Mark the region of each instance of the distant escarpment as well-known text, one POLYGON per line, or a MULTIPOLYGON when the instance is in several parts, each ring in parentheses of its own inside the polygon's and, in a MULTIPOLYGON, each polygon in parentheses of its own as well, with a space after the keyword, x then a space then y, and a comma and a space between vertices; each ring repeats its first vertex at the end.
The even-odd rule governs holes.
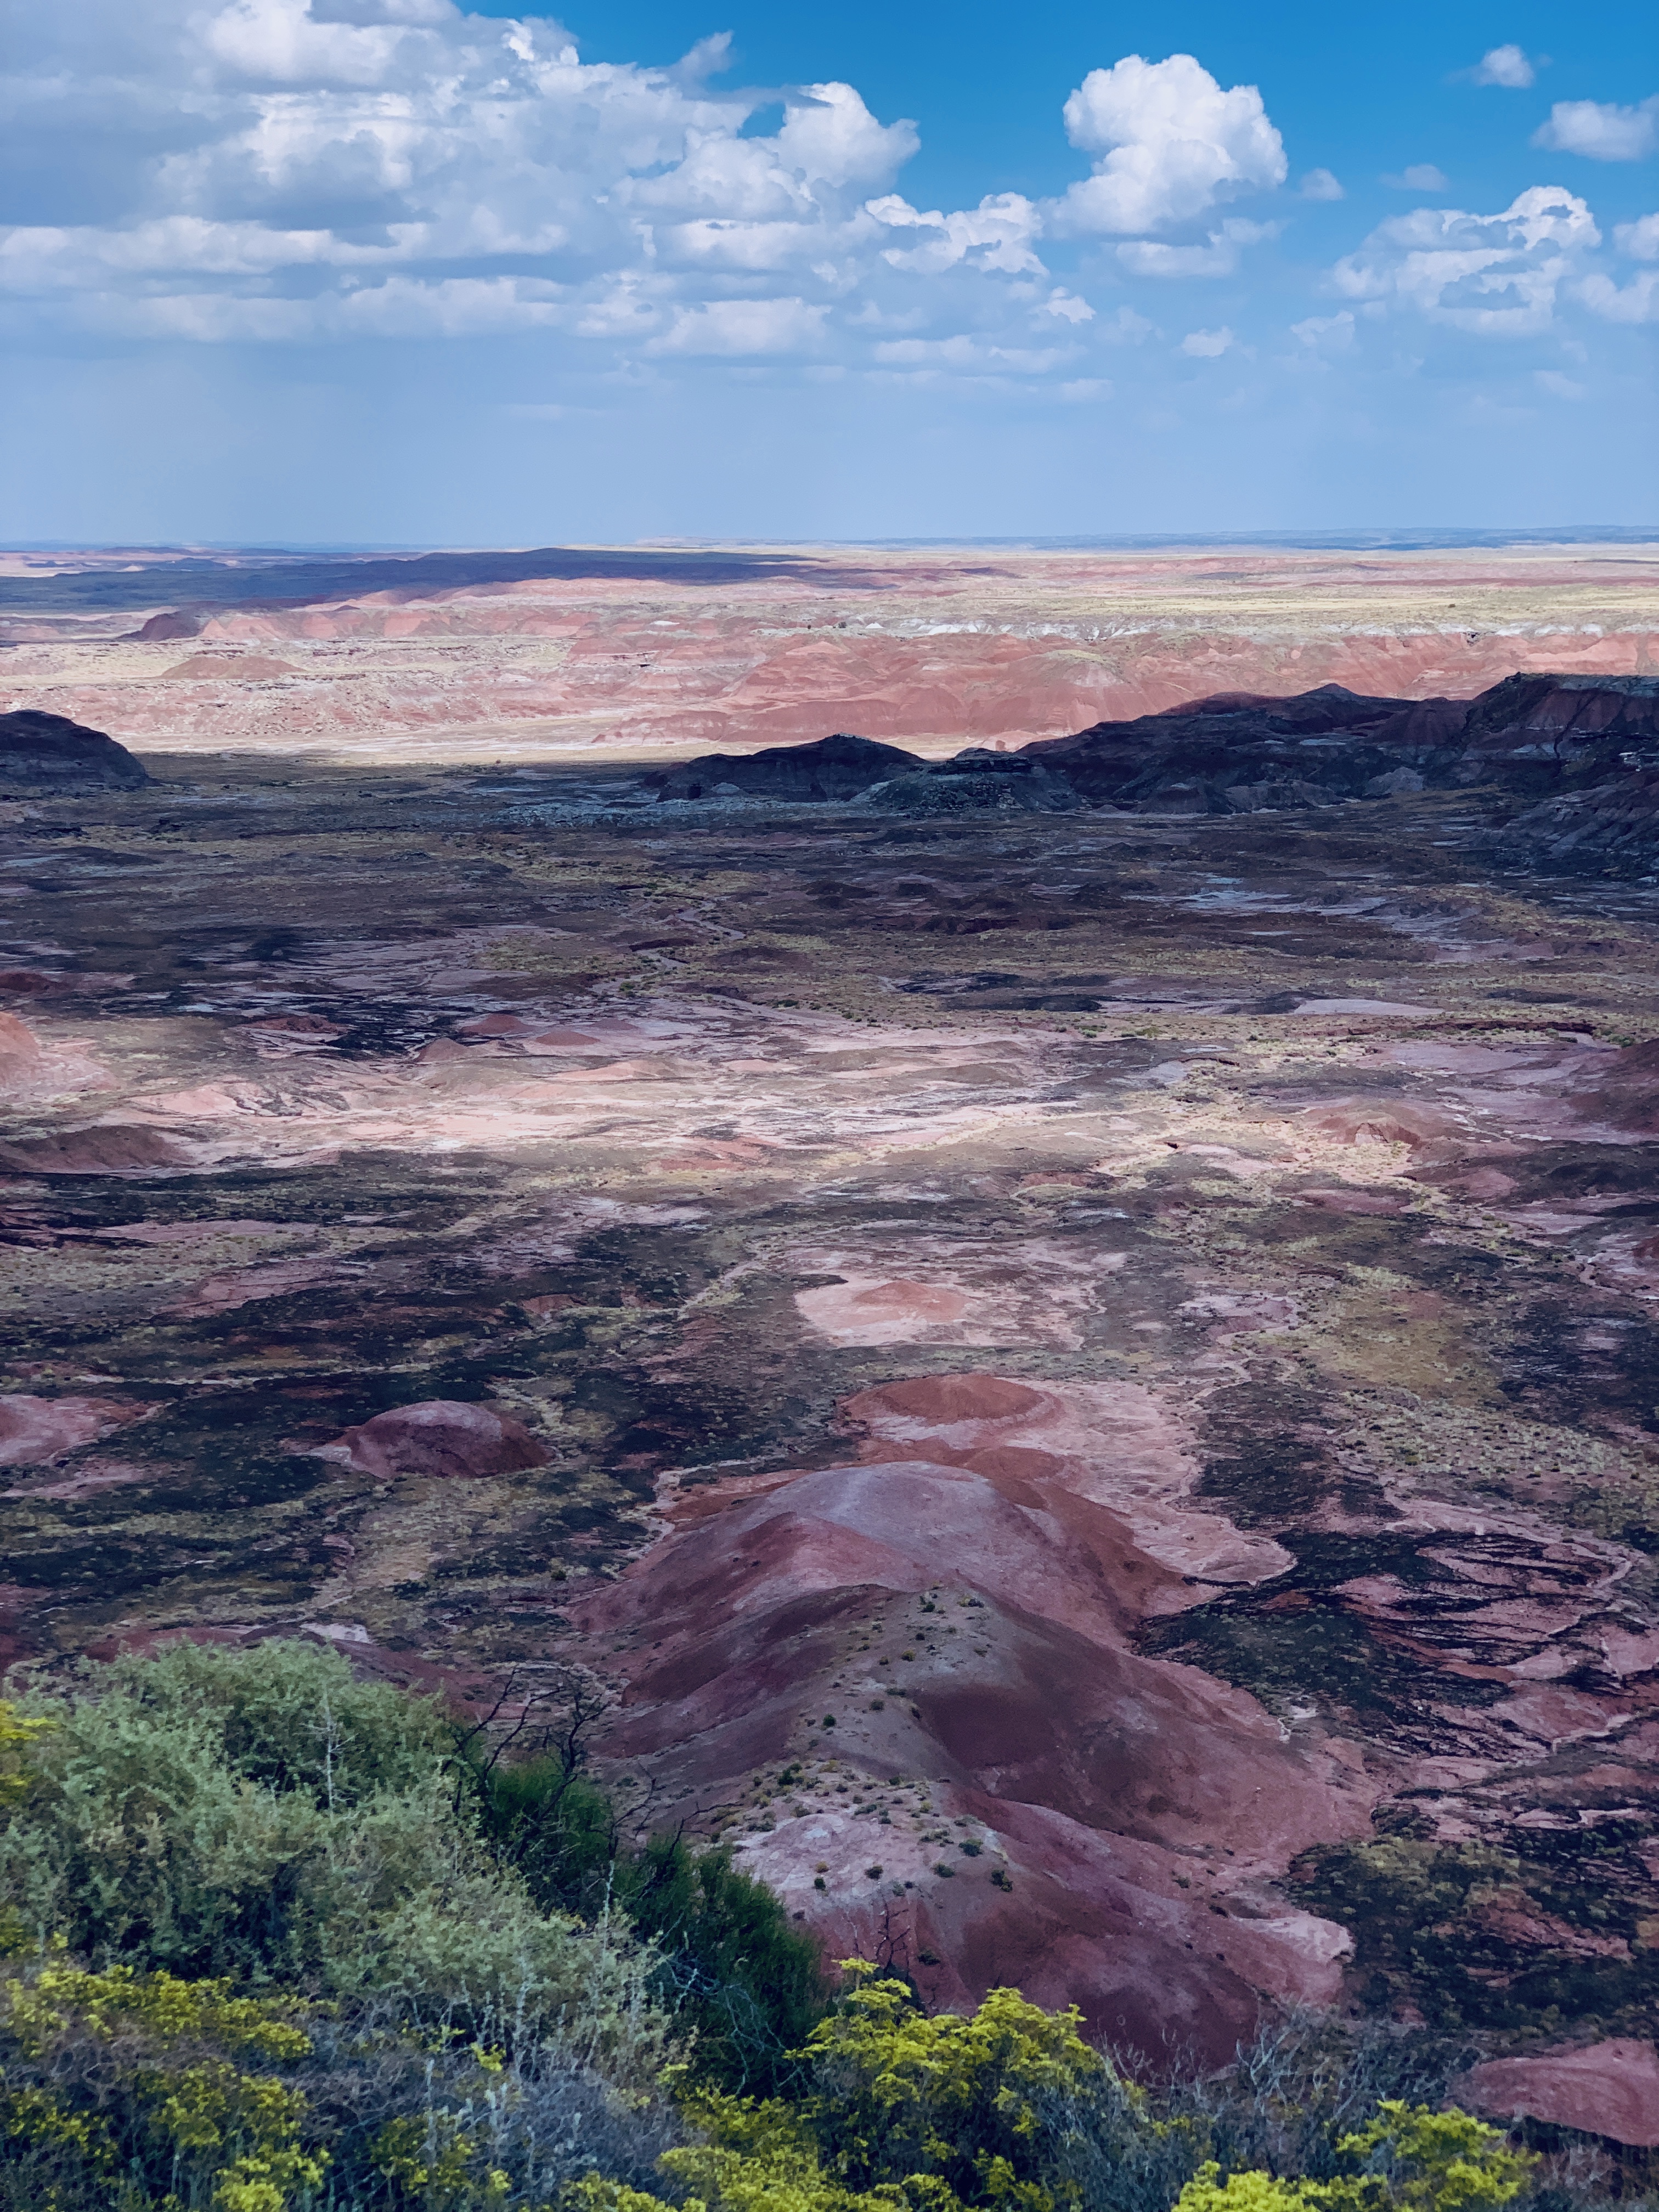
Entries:
POLYGON ((1062 812, 1080 805, 1133 812, 1222 816, 1481 787, 1525 809, 1503 832, 1504 847, 1524 864, 1648 869, 1659 856, 1659 678, 1516 674, 1472 700, 1363 696, 1334 684, 1285 698, 1227 692, 1128 721, 1099 723, 1065 738, 1036 741, 1012 754, 971 747, 941 763, 848 734, 749 755, 708 754, 652 779, 665 800, 854 801, 870 811, 913 816, 1018 811, 1062 812))
POLYGON ((140 788, 150 781, 138 760, 114 738, 65 717, 31 709, 17 709, 0 714, 0 793, 59 794, 140 788))

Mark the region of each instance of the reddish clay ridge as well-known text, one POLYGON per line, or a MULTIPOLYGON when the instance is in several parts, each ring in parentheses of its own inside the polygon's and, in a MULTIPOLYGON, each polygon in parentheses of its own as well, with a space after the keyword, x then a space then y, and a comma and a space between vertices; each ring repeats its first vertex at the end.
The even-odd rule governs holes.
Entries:
POLYGON ((719 1803, 774 1763, 788 1776, 740 1856, 843 1954, 895 1955, 942 2005, 959 2006, 1012 1979, 1044 2004, 1082 2003, 1097 2035, 1162 2058, 1185 2047, 1215 2063, 1249 2033, 1261 1997, 1322 2004, 1337 1997, 1350 1942, 1341 1927, 1289 1907, 1272 1885, 1301 1850, 1364 1831, 1375 1789, 1339 1744, 1291 1737, 1252 1698, 1188 1667, 1141 1656, 1134 1632, 1218 1591, 1276 1578, 1291 1559, 1272 1539, 1247 1537, 1192 1497, 1199 1470, 1179 1421, 1145 1388, 1125 1384, 1042 1389, 969 1370, 862 1392, 842 1410, 856 1455, 848 1464, 685 1492, 665 1505, 670 1535, 579 1618, 627 1687, 607 1756, 645 1762, 672 1811, 719 1803))

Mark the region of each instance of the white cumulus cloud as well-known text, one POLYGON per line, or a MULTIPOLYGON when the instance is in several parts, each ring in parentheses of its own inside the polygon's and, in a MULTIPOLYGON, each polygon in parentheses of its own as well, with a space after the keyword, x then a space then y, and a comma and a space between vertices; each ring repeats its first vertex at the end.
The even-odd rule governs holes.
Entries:
POLYGON ((1639 161, 1659 149, 1659 94, 1633 106, 1582 100, 1555 103, 1548 118, 1534 136, 1533 143, 1540 147, 1607 161, 1639 161))
POLYGON ((1472 72, 1474 82, 1480 85, 1518 89, 1529 88, 1535 82, 1535 67, 1519 44, 1508 43, 1489 49, 1472 72))
POLYGON ((1079 149, 1097 157, 1091 177, 1072 185, 1056 209, 1056 220, 1072 230, 1127 236, 1200 217, 1219 200, 1249 190, 1278 186, 1288 173, 1282 139, 1268 118, 1257 87, 1244 85, 1224 90, 1192 55, 1177 54, 1154 64, 1132 54, 1109 69, 1092 70, 1066 102, 1064 114, 1068 137, 1079 149))
MULTIPOLYGON (((876 118, 853 85, 831 81, 775 93, 717 89, 727 41, 708 40, 671 69, 585 61, 567 32, 544 16, 515 21, 473 15, 444 0, 56 0, 13 45, 8 144, 23 182, 24 221, 0 234, 0 287, 12 298, 14 328, 172 334, 210 341, 466 336, 478 331, 534 330, 692 356, 810 349, 846 292, 881 278, 891 229, 865 212, 918 147, 913 124, 876 118), (769 133, 753 127, 770 106, 781 114, 769 133)), ((1029 204, 1006 195, 970 213, 932 218, 945 252, 931 257, 970 283, 1039 267, 1030 245, 1040 225, 1029 204)), ((1006 319, 1024 325, 1025 301, 1009 300, 1006 319)))
POLYGON ((1600 235, 1586 203, 1559 186, 1540 186, 1525 191, 1501 214, 1481 216, 1449 209, 1420 209, 1382 224, 1355 252, 1339 262, 1331 274, 1336 290, 1351 298, 1407 307, 1437 321, 1482 336, 1527 336, 1550 325, 1559 290, 1583 252, 1599 244, 1600 235))
POLYGON ((1181 341, 1180 349, 1187 356, 1200 358, 1218 358, 1235 343, 1235 334, 1230 327, 1224 325, 1216 330, 1197 330, 1187 334, 1181 341))
POLYGON ((1117 260, 1133 275, 1168 278, 1226 276, 1236 270, 1243 247, 1275 235, 1279 228, 1232 217, 1209 233, 1206 245, 1174 245, 1161 241, 1135 240, 1116 248, 1117 260))
POLYGON ((1659 270, 1644 270, 1622 288, 1603 274, 1590 275, 1579 286, 1579 295, 1593 312, 1607 320, 1618 323, 1639 324, 1659 320, 1659 270))
POLYGON ((678 308, 669 330, 648 341, 647 350, 652 353, 722 356, 785 356, 812 350, 821 343, 827 307, 794 297, 775 299, 723 301, 678 308))
POLYGON ((890 229, 918 233, 918 242, 908 247, 884 247, 881 257, 890 266, 918 273, 934 275, 965 261, 979 268, 1012 273, 1042 273, 1042 264, 1030 246, 1042 225, 1034 204, 1016 193, 988 196, 975 210, 921 213, 897 194, 869 201, 866 212, 890 229))
POLYGON ((1333 172, 1326 167, 1316 167, 1303 176, 1297 188, 1301 197, 1312 201, 1323 202, 1339 201, 1346 197, 1343 186, 1333 172))
POLYGON ((1615 226, 1613 235, 1617 247, 1632 258, 1641 260, 1659 260, 1659 213, 1646 215, 1629 223, 1615 226))
POLYGON ((1085 323, 1095 319, 1095 310, 1087 301, 1061 288, 1056 288, 1042 304, 1040 312, 1073 324, 1085 323))

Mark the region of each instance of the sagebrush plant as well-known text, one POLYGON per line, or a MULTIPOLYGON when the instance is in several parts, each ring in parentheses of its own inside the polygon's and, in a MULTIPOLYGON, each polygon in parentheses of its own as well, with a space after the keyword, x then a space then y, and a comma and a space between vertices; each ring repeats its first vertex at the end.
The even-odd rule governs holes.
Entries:
POLYGON ((648 1988, 654 1957, 617 1917, 587 1924, 541 1907, 455 1805, 453 1729, 440 1706, 380 1684, 358 1682, 337 1655, 312 1644, 272 1643, 231 1652, 181 1644, 154 1657, 87 1669, 68 1697, 31 1698, 21 1721, 37 1723, 0 1820, 0 1886, 21 1933, 39 1945, 55 1936, 98 1966, 125 1963, 193 1978, 226 1976, 251 1989, 280 1985, 344 2001, 400 1998, 412 2021, 472 2017, 504 2038, 562 2036, 576 2056, 643 2087, 653 2079, 672 2040, 667 2017, 648 1988))

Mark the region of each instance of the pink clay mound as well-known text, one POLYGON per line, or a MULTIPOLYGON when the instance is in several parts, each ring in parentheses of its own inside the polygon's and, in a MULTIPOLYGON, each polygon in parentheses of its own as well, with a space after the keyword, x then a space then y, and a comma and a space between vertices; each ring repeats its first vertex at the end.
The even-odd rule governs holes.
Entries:
POLYGON ((1475 2068, 1458 2086, 1459 2092, 1476 2110, 1503 2122, 1528 2117, 1553 2125, 1601 2136, 1637 2148, 1659 2148, 1659 2051, 1651 2043, 1619 2038, 1588 2047, 1543 2053, 1536 2057, 1494 2061, 1475 2068))
POLYGON ((382 1478, 407 1476, 482 1477, 520 1471, 544 1465, 551 1455, 544 1446, 519 1421, 483 1405, 434 1400, 392 1409, 343 1432, 331 1445, 318 1448, 357 1471, 382 1478))
POLYGON ((676 1535, 583 1607, 583 1625, 612 1648, 628 1683, 606 1755, 643 1762, 672 1801, 707 1801, 759 1763, 832 1752, 868 1788, 895 1774, 920 1777, 946 1850, 930 1844, 926 1818, 879 1830, 821 1799, 744 1849, 743 1858, 834 1945, 873 1951, 898 1926, 939 2002, 959 2004, 1012 1978, 1042 2002, 1079 2002, 1099 2034, 1164 2059, 1186 2047, 1218 2063, 1249 2031, 1261 2001, 1329 2002, 1349 1945, 1341 1929, 1267 1899, 1261 1888, 1308 1846, 1364 1830, 1371 1796, 1362 1775, 1328 1744, 1291 1744, 1255 1700, 1185 1667, 1138 1656, 1131 1639, 1140 1620, 1195 1602, 1202 1590, 1273 1577, 1285 1555, 1197 1506, 1181 1426, 1148 1393, 1125 1385, 1036 1389, 992 1374, 923 1377, 861 1394, 843 1412, 864 1437, 858 1462, 774 1480, 759 1499, 696 1490, 669 1511, 676 1535), (865 1872, 879 1838, 880 1881, 865 1872))

